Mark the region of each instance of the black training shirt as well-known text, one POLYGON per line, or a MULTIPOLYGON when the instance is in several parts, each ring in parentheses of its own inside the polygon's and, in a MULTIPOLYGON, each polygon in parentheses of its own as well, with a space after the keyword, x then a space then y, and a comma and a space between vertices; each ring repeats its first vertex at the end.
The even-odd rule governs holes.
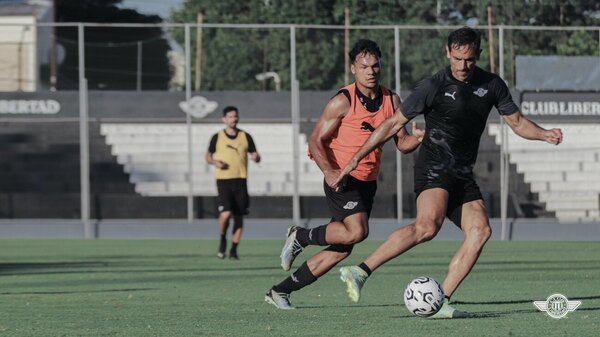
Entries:
POLYGON ((480 138, 485 128, 487 119, 492 107, 496 107, 501 115, 510 115, 520 110, 518 106, 514 103, 505 82, 498 76, 476 67, 467 83, 456 80, 452 75, 449 66, 434 75, 419 82, 413 91, 401 104, 401 111, 407 119, 411 119, 420 114, 424 114, 426 125, 426 133, 421 146, 415 167, 429 171, 450 174, 460 177, 471 177, 473 168, 476 161, 480 138))

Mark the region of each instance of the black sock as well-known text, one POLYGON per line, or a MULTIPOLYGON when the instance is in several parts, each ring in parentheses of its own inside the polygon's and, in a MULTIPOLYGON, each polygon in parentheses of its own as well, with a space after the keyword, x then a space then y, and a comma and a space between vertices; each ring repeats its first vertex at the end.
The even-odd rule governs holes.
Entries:
POLYGON ((238 243, 233 243, 232 241, 232 246, 230 250, 230 255, 233 254, 237 254, 237 249, 238 243))
POLYGON ((368 277, 369 276, 372 274, 372 270, 363 262, 357 266, 367 273, 368 277))
POLYGON ((226 237, 226 235, 222 234, 220 238, 219 252, 220 252, 224 253, 226 249, 227 242, 226 237))
POLYGON ((290 294, 290 293, 301 289, 311 284, 317 280, 317 277, 314 276, 308 267, 306 261, 291 275, 277 285, 273 286, 273 290, 277 292, 290 294))
POLYGON ((329 245, 326 241, 326 231, 327 225, 323 225, 318 227, 309 229, 299 229, 296 235, 296 238, 299 244, 303 247, 310 245, 326 246, 329 245))

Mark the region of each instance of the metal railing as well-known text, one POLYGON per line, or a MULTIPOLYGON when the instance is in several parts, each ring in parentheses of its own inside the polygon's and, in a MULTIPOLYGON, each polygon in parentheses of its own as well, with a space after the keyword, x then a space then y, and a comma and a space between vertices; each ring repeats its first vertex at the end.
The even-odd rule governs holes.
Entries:
MULTIPOLYGON (((303 85, 298 73, 298 52, 306 48, 306 41, 298 42, 299 30, 311 32, 323 31, 342 32, 346 29, 353 31, 384 31, 393 34, 393 48, 389 48, 392 55, 393 81, 396 92, 403 91, 402 81, 412 83, 404 79, 409 70, 403 68, 403 56, 410 52, 410 46, 403 46, 401 35, 425 31, 447 32, 460 27, 456 26, 378 25, 371 26, 361 25, 349 26, 273 24, 218 24, 204 23, 200 25, 191 23, 138 24, 120 23, 107 24, 97 23, 39 23, 34 25, 37 29, 52 28, 69 28, 77 30, 77 66, 79 98, 80 144, 81 148, 80 170, 81 182, 81 219, 86 227, 86 236, 91 236, 90 217, 90 178, 89 121, 98 118, 89 114, 90 104, 88 94, 90 80, 87 76, 86 59, 91 56, 86 54, 86 29, 145 28, 161 28, 167 36, 175 30, 183 30, 183 46, 185 66, 185 82, 183 86, 186 101, 190 100, 194 92, 192 85, 192 40, 192 35, 199 27, 205 31, 211 29, 215 32, 225 30, 250 31, 255 30, 288 31, 289 65, 286 83, 282 83, 284 87, 289 89, 290 101, 289 112, 293 127, 293 170, 294 191, 292 196, 293 222, 300 225, 300 197, 298 183, 300 174, 298 169, 300 156, 298 142, 301 121, 311 119, 315 116, 301 116, 301 107, 300 94, 303 85)), ((598 32, 598 51, 596 56, 600 57, 600 27, 560 27, 514 26, 496 25, 498 26, 476 26, 477 29, 486 30, 490 28, 497 37, 498 43, 496 54, 498 59, 498 74, 504 78, 506 66, 506 32, 528 32, 537 31, 562 33, 567 32, 598 32)), ((507 144, 507 127, 500 118, 502 126, 502 142, 500 154, 500 181, 502 232, 502 239, 508 239, 507 220, 509 185, 509 166, 507 144)), ((191 126, 194 122, 188 113, 185 119, 187 127, 187 144, 188 172, 194 172, 193 160, 194 148, 191 126)), ((396 206, 397 222, 403 222, 404 187, 401 179, 396 179, 396 206)), ((189 174, 189 189, 186 197, 187 209, 187 220, 192 221, 195 213, 194 206, 193 175, 189 174)), ((143 74, 141 60, 135 65, 136 89, 141 91, 143 74)), ((396 153, 396 176, 401 177, 404 173, 402 169, 402 155, 396 153)), ((17 26, 28 27, 33 25, 22 24, 0 24, 0 29, 17 26)), ((136 51, 138 59, 142 58, 142 49, 138 47, 136 51)), ((212 62, 204 57, 202 62, 212 62)), ((430 72, 438 69, 433 65, 430 72)), ((258 59, 257 64, 266 61, 258 59)), ((332 51, 320 51, 327 54, 332 51)), ((329 91, 333 88, 322 88, 329 91)), ((35 81, 39 79, 25 79, 35 81)))

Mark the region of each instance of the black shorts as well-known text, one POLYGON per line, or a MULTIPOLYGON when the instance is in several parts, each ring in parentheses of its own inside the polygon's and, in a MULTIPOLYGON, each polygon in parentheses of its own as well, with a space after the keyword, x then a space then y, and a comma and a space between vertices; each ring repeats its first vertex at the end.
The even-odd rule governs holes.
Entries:
POLYGON ((229 211, 236 215, 243 215, 248 214, 249 204, 249 198, 247 190, 247 180, 242 178, 237 179, 217 179, 218 199, 218 212, 229 211))
POLYGON ((449 192, 449 196, 446 214, 448 217, 453 213, 455 209, 466 203, 476 200, 483 199, 482 195, 478 186, 473 177, 458 177, 454 175, 442 173, 438 173, 435 177, 427 174, 427 169, 414 168, 414 191, 418 199, 419 194, 425 190, 433 188, 441 188, 449 192))
POLYGON ((348 175, 345 187, 340 192, 336 192, 324 182, 324 189, 328 206, 332 214, 332 219, 336 221, 343 221, 345 217, 362 212, 366 212, 369 217, 370 215, 373 204, 374 197, 377 189, 377 181, 361 181, 348 175))

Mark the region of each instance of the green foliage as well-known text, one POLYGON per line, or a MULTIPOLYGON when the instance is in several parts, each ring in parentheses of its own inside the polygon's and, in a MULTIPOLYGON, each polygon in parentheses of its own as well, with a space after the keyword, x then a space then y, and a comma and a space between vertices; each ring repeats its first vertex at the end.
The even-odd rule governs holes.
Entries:
POLYGON ((577 56, 590 56, 594 55, 599 52, 597 46, 598 42, 595 35, 597 35, 596 32, 586 31, 576 31, 571 34, 569 38, 565 42, 561 43, 557 46, 557 50, 560 55, 577 56))
MULTIPOLYGON (((170 78, 169 61, 166 55, 170 49, 162 29, 158 27, 142 28, 86 27, 84 32, 85 42, 85 75, 88 81, 88 88, 95 90, 101 89, 114 90, 135 90, 137 85, 138 47, 138 41, 142 43, 142 67, 141 81, 143 90, 167 90, 170 78)), ((143 15, 133 10, 116 7, 123 0, 88 0, 82 1, 56 0, 57 22, 144 23, 159 23, 163 21, 160 17, 151 15, 143 15)), ((64 62, 58 67, 57 83, 59 88, 69 90, 78 88, 78 31, 76 27, 56 27, 57 42, 64 47, 66 54, 64 62)))
MULTIPOLYGON (((487 4, 493 8, 493 23, 499 25, 600 25, 600 9, 594 0, 549 1, 539 0, 520 1, 508 0, 401 1, 397 0, 363 1, 357 0, 294 0, 251 0, 243 2, 235 0, 187 0, 181 10, 174 12, 170 21, 194 23, 198 12, 203 13, 205 23, 242 23, 343 25, 345 8, 349 9, 351 25, 423 25, 424 29, 400 30, 400 61, 402 88, 411 87, 422 78, 436 72, 447 64, 444 48, 446 36, 451 30, 446 25, 487 25, 487 4), (440 29, 426 29, 435 25, 440 29)), ((253 77, 260 72, 274 71, 280 75, 283 89, 290 88, 290 50, 289 29, 230 29, 204 28, 203 33, 202 70, 202 90, 257 90, 274 88, 273 84, 259 82, 253 77)), ((320 29, 296 28, 297 52, 297 76, 302 90, 334 90, 344 85, 344 73, 348 66, 344 62, 344 29, 320 29)), ((517 31, 505 30, 505 60, 507 68, 512 69, 515 55, 543 55, 550 54, 573 55, 596 55, 598 48, 597 32, 517 31)), ((350 44, 361 38, 369 38, 377 42, 383 50, 384 83, 394 89, 394 29, 353 29, 350 33, 350 44)), ((482 56, 479 65, 485 69, 489 68, 488 39, 487 31, 483 31, 482 56)), ((180 29, 172 33, 179 42, 183 43, 183 35, 180 29)), ((510 70, 505 77, 512 82, 514 70, 510 70)), ((498 48, 498 34, 496 30, 494 49, 498 48)), ((495 64, 499 64, 497 50, 495 64)))

